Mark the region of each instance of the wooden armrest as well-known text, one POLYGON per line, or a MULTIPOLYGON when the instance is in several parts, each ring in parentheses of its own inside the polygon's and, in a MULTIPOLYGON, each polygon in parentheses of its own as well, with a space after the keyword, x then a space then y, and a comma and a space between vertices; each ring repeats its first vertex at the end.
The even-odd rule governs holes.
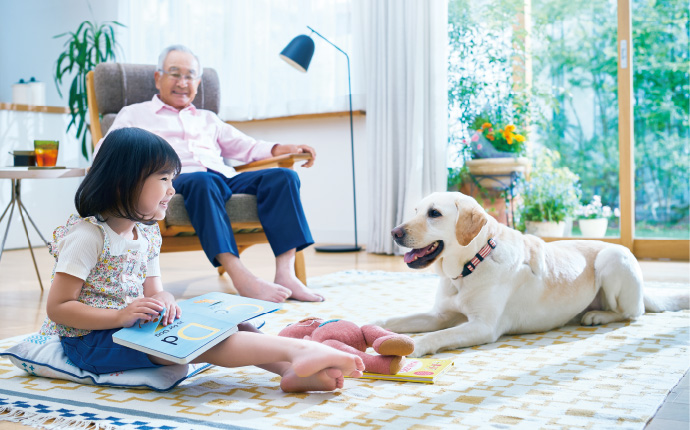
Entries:
POLYGON ((279 167, 292 168, 294 163, 304 160, 305 161, 313 159, 311 153, 295 153, 293 154, 285 154, 278 156, 256 161, 238 166, 234 166, 234 169, 238 172, 243 172, 252 171, 275 167, 279 167))

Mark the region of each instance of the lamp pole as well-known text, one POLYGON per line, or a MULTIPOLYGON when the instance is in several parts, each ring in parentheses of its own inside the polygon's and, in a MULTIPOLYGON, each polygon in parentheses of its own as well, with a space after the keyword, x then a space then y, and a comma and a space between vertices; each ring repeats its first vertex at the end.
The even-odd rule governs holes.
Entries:
POLYGON ((358 245, 357 234, 357 221, 356 198, 355 165, 354 144, 352 99, 351 86, 350 61, 348 54, 330 41, 311 27, 307 26, 311 31, 327 42, 340 52, 345 55, 347 60, 348 80, 349 110, 350 125, 351 145, 352 171, 353 200, 354 214, 354 226, 355 240, 354 247, 343 245, 328 245, 315 247, 316 251, 327 252, 348 252, 362 250, 358 245))

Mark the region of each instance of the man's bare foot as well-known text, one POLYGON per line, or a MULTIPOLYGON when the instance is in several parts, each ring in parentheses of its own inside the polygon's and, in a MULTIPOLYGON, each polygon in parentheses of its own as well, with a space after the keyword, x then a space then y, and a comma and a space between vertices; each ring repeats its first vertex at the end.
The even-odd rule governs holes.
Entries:
POLYGON ((331 368, 340 371, 342 375, 353 377, 361 377, 365 368, 363 361, 359 356, 344 352, 317 342, 308 341, 304 346, 293 353, 290 360, 291 368, 297 376, 306 377, 313 375, 325 369, 331 368))
POLYGON ((216 257, 230 277, 235 288, 241 296, 280 303, 285 301, 292 293, 291 290, 283 286, 260 279, 253 275, 241 262, 239 258, 230 253, 220 253, 216 257))
POLYGON ((344 379, 340 370, 332 368, 324 369, 308 377, 301 377, 297 376, 292 368, 288 368, 282 376, 280 384, 281 388, 284 392, 328 391, 332 391, 344 387, 344 379))
POLYGON ((289 289, 277 284, 273 283, 257 278, 237 282, 237 284, 233 278, 233 285, 241 296, 274 302, 280 303, 285 301, 292 293, 289 289))
POLYGON ((276 273, 274 281, 277 284, 287 288, 291 291, 291 295, 288 297, 296 300, 308 302, 319 302, 324 301, 324 297, 319 294, 313 292, 306 286, 293 274, 284 274, 276 273))

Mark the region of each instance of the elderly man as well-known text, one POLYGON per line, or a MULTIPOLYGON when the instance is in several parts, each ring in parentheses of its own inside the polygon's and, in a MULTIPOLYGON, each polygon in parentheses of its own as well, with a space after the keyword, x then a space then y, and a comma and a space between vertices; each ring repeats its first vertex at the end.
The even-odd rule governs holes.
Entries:
MULTIPOLYGON (((285 145, 253 139, 219 119, 214 113, 196 108, 192 103, 200 83, 202 70, 198 59, 187 47, 176 45, 167 48, 161 53, 154 77, 159 94, 150 101, 128 106, 120 111, 110 130, 125 127, 139 127, 150 131, 164 138, 174 147, 182 162, 182 172, 173 182, 174 189, 183 195, 185 206, 207 257, 215 267, 222 265, 229 275, 239 293, 243 296, 278 302, 291 298, 303 301, 322 301, 323 297, 312 292, 296 277, 294 269, 295 252, 314 243, 303 210, 299 193, 300 182, 296 173, 289 169, 279 168, 239 173, 223 163, 223 157, 249 162, 283 154, 307 152, 315 156, 314 149, 306 145, 285 145), (225 204, 234 192, 257 195, 258 214, 276 258, 275 282, 268 282, 256 277, 241 263, 230 220, 225 210, 225 204)), ((302 166, 309 167, 313 164, 313 158, 302 166)))

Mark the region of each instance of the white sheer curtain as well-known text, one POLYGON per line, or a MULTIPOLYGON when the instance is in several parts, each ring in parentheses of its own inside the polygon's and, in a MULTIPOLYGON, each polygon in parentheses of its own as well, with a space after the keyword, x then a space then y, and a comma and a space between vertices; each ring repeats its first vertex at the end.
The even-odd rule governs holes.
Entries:
POLYGON ((315 35, 311 36, 317 47, 307 74, 297 71, 278 57, 279 52, 298 34, 311 34, 307 24, 347 53, 351 57, 353 102, 353 109, 364 109, 364 104, 361 55, 350 48, 361 43, 357 39, 362 32, 352 30, 351 0, 128 0, 122 8, 123 23, 128 27, 124 49, 127 62, 150 64, 156 63, 160 51, 171 44, 185 44, 198 55, 203 67, 214 67, 220 75, 222 96, 220 117, 225 120, 245 120, 311 113, 345 111, 349 110, 346 60, 344 55, 315 35))
POLYGON ((370 199, 371 221, 367 247, 368 252, 391 254, 401 252, 391 239, 390 230, 412 214, 416 204, 430 192, 446 190, 447 103, 447 0, 379 0, 360 3, 365 21, 367 89, 367 140, 370 151, 369 171, 372 182, 370 199))

